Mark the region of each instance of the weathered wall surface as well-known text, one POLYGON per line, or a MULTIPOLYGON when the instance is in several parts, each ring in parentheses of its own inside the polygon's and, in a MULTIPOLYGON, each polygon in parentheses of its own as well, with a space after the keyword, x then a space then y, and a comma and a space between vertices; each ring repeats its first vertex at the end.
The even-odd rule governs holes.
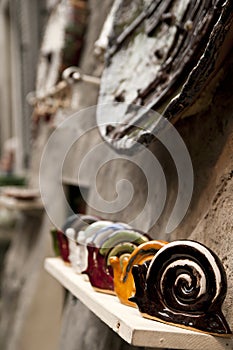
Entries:
POLYGON ((2 278, 2 286, 0 328, 0 348, 6 350, 25 349, 29 349, 29 344, 33 345, 31 348, 40 350, 42 345, 44 349, 56 349, 57 337, 56 335, 59 330, 59 320, 61 312, 63 293, 62 289, 52 278, 48 278, 47 274, 43 269, 43 262, 46 256, 52 254, 47 229, 50 223, 45 215, 41 211, 37 212, 30 212, 22 214, 22 218, 15 230, 13 239, 5 260, 5 269, 2 278), (35 303, 35 299, 40 300, 40 303, 35 303))
POLYGON ((60 350, 67 349, 74 350, 83 349, 102 350, 106 349, 119 350, 128 350, 132 348, 136 350, 141 348, 131 346, 120 338, 117 334, 110 329, 78 300, 69 294, 64 313, 62 331, 60 335, 60 350))

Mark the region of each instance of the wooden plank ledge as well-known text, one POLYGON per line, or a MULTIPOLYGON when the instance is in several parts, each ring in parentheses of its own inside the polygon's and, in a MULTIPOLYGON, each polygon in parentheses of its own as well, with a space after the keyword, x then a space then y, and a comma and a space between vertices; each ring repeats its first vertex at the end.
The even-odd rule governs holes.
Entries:
POLYGON ((33 210, 42 210, 44 207, 42 202, 41 199, 25 200, 20 200, 15 198, 9 197, 3 195, 1 196, 0 197, 0 207, 6 208, 12 210, 30 211, 33 210))
POLYGON ((85 305, 122 338, 129 343, 136 346, 140 346, 166 348, 194 350, 201 349, 210 350, 233 349, 233 338, 228 338, 218 337, 173 326, 164 324, 159 322, 143 318, 137 309, 121 304, 116 296, 109 295, 95 291, 84 275, 77 275, 72 268, 64 263, 60 258, 46 258, 44 266, 47 271, 85 305))

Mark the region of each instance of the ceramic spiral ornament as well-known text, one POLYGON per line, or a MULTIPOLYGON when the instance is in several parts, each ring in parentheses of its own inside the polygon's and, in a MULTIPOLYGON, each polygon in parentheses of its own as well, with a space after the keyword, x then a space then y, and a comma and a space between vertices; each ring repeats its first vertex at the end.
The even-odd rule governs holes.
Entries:
POLYGON ((163 322, 212 334, 219 335, 230 335, 231 331, 222 313, 221 308, 227 292, 227 284, 226 273, 220 260, 215 253, 200 243, 193 241, 184 240, 182 241, 175 241, 166 245, 158 251, 152 260, 149 266, 143 265, 139 266, 135 265, 132 272, 134 277, 136 288, 136 295, 130 299, 137 304, 142 315, 148 318, 156 319, 163 322))

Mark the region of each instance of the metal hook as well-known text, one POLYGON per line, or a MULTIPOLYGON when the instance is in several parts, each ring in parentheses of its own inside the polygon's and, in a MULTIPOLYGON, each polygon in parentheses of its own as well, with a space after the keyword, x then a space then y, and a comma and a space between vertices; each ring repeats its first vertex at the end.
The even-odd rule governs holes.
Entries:
POLYGON ((47 93, 43 93, 42 91, 36 92, 29 92, 27 96, 26 97, 27 102, 31 105, 34 106, 39 102, 45 101, 48 97, 53 98, 54 98, 58 95, 64 90, 68 88, 73 84, 77 82, 82 81, 92 84, 96 85, 100 85, 100 78, 93 76, 83 74, 79 68, 74 66, 70 66, 63 71, 62 76, 62 80, 55 85, 56 86, 51 87, 47 93))
POLYGON ((93 84, 98 85, 100 85, 100 78, 97 77, 84 74, 82 72, 79 68, 74 66, 70 66, 63 71, 62 75, 63 81, 64 79, 67 83, 71 84, 75 82, 82 81, 93 84))

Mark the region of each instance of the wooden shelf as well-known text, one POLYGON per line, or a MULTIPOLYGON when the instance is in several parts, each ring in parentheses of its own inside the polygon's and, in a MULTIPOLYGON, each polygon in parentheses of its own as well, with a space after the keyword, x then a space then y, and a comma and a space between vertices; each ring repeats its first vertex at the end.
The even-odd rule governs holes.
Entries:
POLYGON ((208 350, 233 349, 233 344, 232 339, 213 336, 168 325, 151 320, 146 319, 142 317, 138 310, 124 305, 120 303, 117 297, 94 291, 90 283, 85 280, 85 276, 76 274, 72 268, 64 263, 60 258, 47 258, 45 261, 45 269, 68 290, 75 296, 120 336, 129 343, 136 346, 141 346, 165 348, 180 349, 203 349, 208 350))
POLYGON ((1 196, 0 197, 0 207, 3 207, 12 210, 30 211, 33 210, 41 210, 44 208, 43 205, 42 201, 40 199, 30 200, 21 200, 9 197, 3 195, 1 196))

